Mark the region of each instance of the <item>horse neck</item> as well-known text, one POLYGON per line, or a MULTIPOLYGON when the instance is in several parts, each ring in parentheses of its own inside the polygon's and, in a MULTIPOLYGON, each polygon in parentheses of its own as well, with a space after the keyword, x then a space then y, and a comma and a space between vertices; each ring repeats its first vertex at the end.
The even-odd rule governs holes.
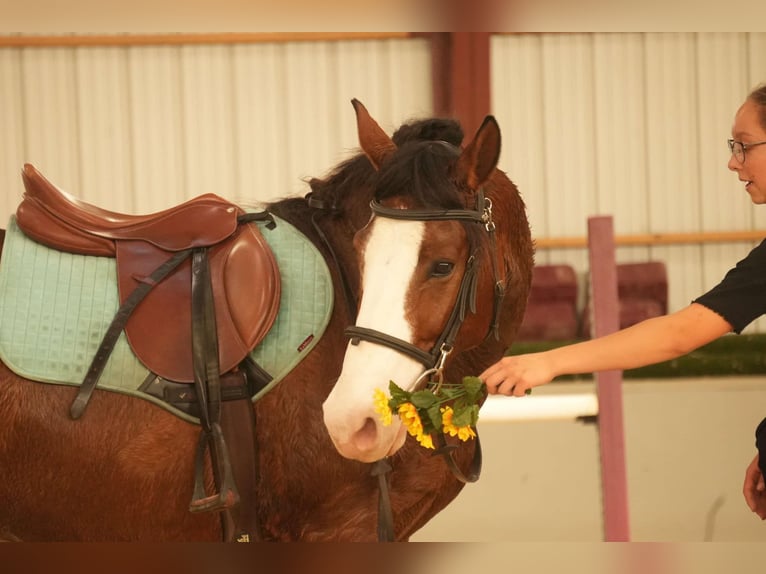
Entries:
POLYGON ((526 206, 515 185, 502 171, 496 170, 485 189, 487 195, 493 202, 493 220, 496 226, 496 243, 501 275, 505 282, 505 296, 502 303, 500 319, 500 337, 507 348, 513 343, 522 321, 531 284, 534 259, 534 245, 532 241, 530 228, 526 213, 526 206))

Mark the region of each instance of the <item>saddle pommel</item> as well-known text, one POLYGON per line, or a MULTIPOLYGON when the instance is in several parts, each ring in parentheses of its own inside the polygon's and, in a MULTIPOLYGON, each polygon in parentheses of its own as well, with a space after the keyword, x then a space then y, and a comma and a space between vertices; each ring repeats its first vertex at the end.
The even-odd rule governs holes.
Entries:
POLYGON ((233 234, 237 227, 237 217, 241 212, 236 206, 214 194, 201 195, 164 211, 143 215, 132 215, 113 212, 82 201, 59 189, 49 181, 31 164, 25 164, 22 174, 25 190, 24 198, 17 210, 16 216, 19 227, 29 236, 42 243, 65 251, 93 255, 115 256, 114 242, 118 240, 139 240, 148 242, 166 251, 178 251, 189 248, 206 247, 217 244, 233 234))

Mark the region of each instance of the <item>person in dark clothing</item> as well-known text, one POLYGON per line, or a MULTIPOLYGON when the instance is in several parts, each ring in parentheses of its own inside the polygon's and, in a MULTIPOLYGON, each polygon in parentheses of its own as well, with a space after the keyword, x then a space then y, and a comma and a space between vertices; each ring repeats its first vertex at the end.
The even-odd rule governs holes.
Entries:
MULTIPOLYGON (((731 332, 739 333, 755 319, 766 313, 766 239, 730 270, 719 284, 678 311, 661 317, 655 317, 603 337, 538 353, 505 357, 485 370, 479 377, 486 383, 489 393, 522 397, 530 388, 545 384, 560 375, 635 368, 676 358, 731 332)), ((766 83, 752 90, 736 113, 728 145, 731 153, 727 168, 736 173, 754 204, 766 204, 766 95, 766 83)), ((743 493, 749 508, 762 519, 766 519, 766 418, 756 430, 756 454, 746 471, 743 493)))
POLYGON ((745 482, 743 490, 746 500, 752 511, 758 515, 762 520, 766 519, 766 486, 763 479, 766 475, 766 418, 758 425, 756 431, 756 446, 758 453, 747 468, 745 482))

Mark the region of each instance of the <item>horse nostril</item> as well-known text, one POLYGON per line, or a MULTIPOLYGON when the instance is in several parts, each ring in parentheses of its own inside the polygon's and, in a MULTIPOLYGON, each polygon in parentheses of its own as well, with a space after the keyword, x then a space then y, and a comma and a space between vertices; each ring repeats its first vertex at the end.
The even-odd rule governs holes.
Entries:
POLYGON ((372 417, 367 417, 364 424, 356 433, 353 440, 358 448, 363 449, 374 446, 377 438, 377 426, 372 417))

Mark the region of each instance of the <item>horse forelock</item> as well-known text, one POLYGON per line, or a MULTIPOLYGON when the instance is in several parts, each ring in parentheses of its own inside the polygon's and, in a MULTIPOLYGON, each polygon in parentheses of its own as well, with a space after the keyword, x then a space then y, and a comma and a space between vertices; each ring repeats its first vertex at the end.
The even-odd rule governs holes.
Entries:
POLYGON ((413 207, 451 209, 461 209, 464 203, 461 193, 452 175, 453 168, 459 155, 459 149, 444 141, 415 141, 404 144, 384 163, 373 182, 375 190, 375 199, 382 202, 389 198, 403 196, 410 198, 413 207))
POLYGON ((399 147, 408 142, 428 140, 443 141, 447 142, 455 146, 460 146, 463 140, 464 134, 461 126, 458 121, 450 118, 430 118, 418 120, 404 124, 395 131, 392 137, 393 142, 399 147))

